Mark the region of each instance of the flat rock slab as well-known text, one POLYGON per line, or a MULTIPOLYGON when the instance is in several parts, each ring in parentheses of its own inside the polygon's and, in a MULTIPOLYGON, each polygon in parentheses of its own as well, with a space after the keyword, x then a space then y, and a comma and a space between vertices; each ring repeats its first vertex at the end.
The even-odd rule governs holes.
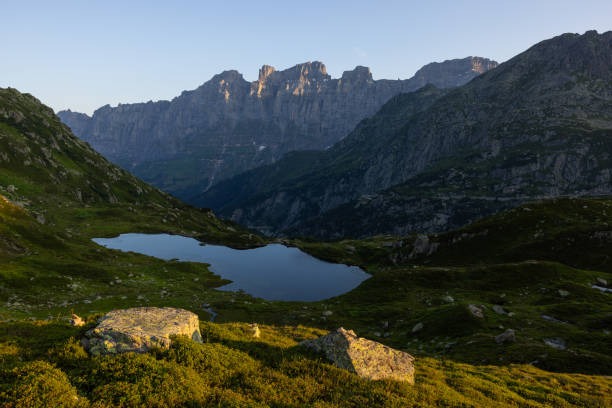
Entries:
POLYGON ((114 310, 108 313, 99 320, 99 324, 94 328, 88 331, 82 341, 83 346, 92 354, 96 355, 103 354, 114 354, 128 352, 144 353, 153 347, 168 348, 171 343, 170 336, 175 335, 187 336, 195 341, 202 342, 199 326, 199 319, 197 315, 184 309, 174 308, 140 307, 128 309, 114 310))
POLYGON ((300 344, 325 354, 327 358, 340 368, 348 370, 364 378, 374 380, 389 379, 414 384, 414 357, 407 353, 389 347, 377 342, 358 337, 353 331, 342 328, 318 338, 301 342, 300 344))

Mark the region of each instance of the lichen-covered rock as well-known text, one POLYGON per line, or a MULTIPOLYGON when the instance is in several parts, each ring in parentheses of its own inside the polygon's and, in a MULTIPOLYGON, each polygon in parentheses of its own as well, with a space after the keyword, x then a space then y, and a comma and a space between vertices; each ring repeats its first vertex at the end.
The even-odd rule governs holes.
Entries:
POLYGON ((88 331, 82 341, 83 346, 91 353, 95 355, 102 354, 113 354, 127 352, 134 352, 143 353, 154 347, 168 348, 171 344, 170 335, 184 335, 198 342, 202 341, 199 329, 199 319, 197 315, 184 309, 172 308, 140 307, 130 309, 114 310, 102 317, 96 327, 88 331))
POLYGON ((386 346, 377 342, 358 337, 353 331, 341 328, 319 338, 301 342, 300 344, 325 354, 327 358, 338 367, 355 373, 361 377, 373 380, 389 379, 414 384, 414 358, 409 354, 386 346))

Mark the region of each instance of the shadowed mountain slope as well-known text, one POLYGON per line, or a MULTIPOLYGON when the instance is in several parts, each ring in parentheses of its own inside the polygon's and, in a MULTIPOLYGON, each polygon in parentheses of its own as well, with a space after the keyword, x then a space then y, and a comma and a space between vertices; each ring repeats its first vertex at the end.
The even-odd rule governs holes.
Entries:
POLYGON ((238 222, 276 233, 302 234, 322 237, 363 236, 380 233, 406 233, 412 231, 444 231, 528 200, 568 195, 606 195, 612 192, 612 31, 602 34, 592 31, 583 35, 566 34, 542 42, 461 87, 445 92, 417 114, 405 113, 400 106, 423 94, 419 92, 390 101, 380 112, 361 124, 347 137, 326 152, 309 154, 313 167, 290 180, 275 175, 274 168, 284 168, 284 173, 293 174, 292 156, 264 169, 256 169, 219 184, 196 200, 198 204, 212 207, 238 222), (392 109, 392 118, 388 114, 393 103, 400 105, 392 109), (249 187, 254 182, 257 188, 249 187))

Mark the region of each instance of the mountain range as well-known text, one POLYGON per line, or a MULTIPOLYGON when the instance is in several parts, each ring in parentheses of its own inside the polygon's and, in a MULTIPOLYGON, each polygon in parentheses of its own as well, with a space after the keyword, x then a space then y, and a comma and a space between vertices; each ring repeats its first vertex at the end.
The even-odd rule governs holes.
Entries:
POLYGON ((612 194, 612 32, 601 34, 591 30, 583 35, 565 34, 542 42, 460 87, 444 90, 429 86, 391 99, 374 116, 361 122, 349 135, 326 151, 296 152, 275 163, 252 170, 215 185, 194 202, 243 224, 273 234, 307 235, 326 238, 357 237, 387 233, 434 232, 451 229, 526 201, 563 196, 596 196, 612 194))
POLYGON ((221 180, 258 166, 274 162, 290 151, 327 148, 345 137, 361 120, 374 114, 385 102, 398 93, 413 91, 427 84, 443 88, 461 85, 498 64, 494 61, 477 56, 425 65, 412 78, 404 80, 374 80, 369 68, 360 66, 351 71, 345 71, 340 78, 332 79, 322 62, 307 62, 278 72, 273 66, 263 65, 256 81, 248 82, 238 71, 230 70, 217 75, 196 89, 184 92, 174 100, 100 107, 92 116, 69 111, 57 112, 60 119, 72 129, 75 134, 111 161, 165 191, 187 200, 202 193, 221 180))

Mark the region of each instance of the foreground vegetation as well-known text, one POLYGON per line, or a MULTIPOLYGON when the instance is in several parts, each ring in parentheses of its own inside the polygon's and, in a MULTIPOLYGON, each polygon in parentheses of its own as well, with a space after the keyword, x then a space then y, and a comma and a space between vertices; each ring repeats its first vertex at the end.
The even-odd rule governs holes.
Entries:
POLYGON ((170 350, 154 350, 144 355, 128 354, 118 356, 90 357, 79 344, 78 339, 91 324, 83 328, 73 328, 62 322, 26 322, 22 321, 4 325, 0 331, 0 357, 2 361, 0 403, 7 407, 53 406, 74 407, 192 407, 201 405, 227 407, 405 407, 409 406, 564 407, 568 406, 605 407, 612 403, 612 382, 604 377, 548 373, 528 365, 492 366, 474 366, 441 359, 421 358, 416 361, 416 386, 387 381, 368 381, 333 366, 318 356, 298 346, 298 341, 324 334, 322 330, 303 327, 262 326, 261 339, 252 339, 246 324, 231 323, 227 324, 201 323, 201 329, 205 343, 199 344, 187 339, 176 339, 170 350))

